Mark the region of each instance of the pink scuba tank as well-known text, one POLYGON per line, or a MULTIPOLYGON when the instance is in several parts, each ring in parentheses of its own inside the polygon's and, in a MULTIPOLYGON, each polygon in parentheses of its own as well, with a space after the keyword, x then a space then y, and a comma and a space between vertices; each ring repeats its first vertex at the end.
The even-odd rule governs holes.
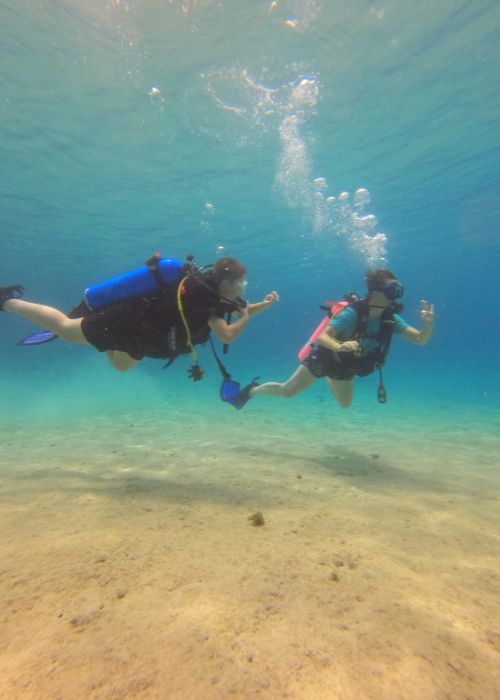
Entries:
POLYGON ((349 305, 350 302, 346 301, 332 302, 328 301, 321 307, 329 307, 326 315, 314 331, 306 343, 301 349, 298 354, 299 361, 303 362, 310 354, 317 339, 328 326, 331 320, 349 305))

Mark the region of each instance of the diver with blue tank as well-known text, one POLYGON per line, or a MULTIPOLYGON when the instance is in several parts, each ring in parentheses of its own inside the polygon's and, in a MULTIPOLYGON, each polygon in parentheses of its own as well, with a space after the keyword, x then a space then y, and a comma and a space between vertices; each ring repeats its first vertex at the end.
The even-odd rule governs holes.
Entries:
MULTIPOLYGON (((21 300, 24 289, 20 284, 0 288, 0 309, 19 316, 36 324, 46 331, 29 336, 20 345, 37 345, 59 337, 71 343, 92 345, 101 352, 105 352, 113 367, 120 371, 127 371, 145 357, 166 359, 169 365, 177 356, 191 354, 193 362, 188 374, 195 382, 203 377, 203 371, 198 362, 195 346, 209 341, 211 332, 226 346, 235 342, 252 317, 270 308, 280 299, 274 290, 260 302, 251 304, 242 299, 246 288, 246 268, 234 258, 224 258, 205 268, 199 268, 189 255, 185 265, 173 258, 162 258, 157 254, 136 270, 88 288, 81 303, 67 314, 55 308, 21 300), (233 313, 238 318, 232 322, 233 313)), ((235 392, 239 387, 238 383, 227 381, 225 390, 235 392)), ((225 380, 230 378, 216 354, 217 361, 225 380)))

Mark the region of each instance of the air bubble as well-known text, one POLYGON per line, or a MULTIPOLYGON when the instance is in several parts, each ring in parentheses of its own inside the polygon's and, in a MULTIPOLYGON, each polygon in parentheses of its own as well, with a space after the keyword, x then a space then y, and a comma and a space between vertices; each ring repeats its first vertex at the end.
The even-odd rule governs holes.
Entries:
POLYGON ((360 216, 354 212, 351 216, 351 219, 354 225, 360 229, 373 228, 378 224, 376 217, 373 215, 360 216))
POLYGON ((323 177, 318 177, 314 179, 314 184, 320 189, 326 189, 327 185, 326 179, 323 177))
POLYGON ((368 190, 364 188, 360 188, 355 191, 354 200, 355 204, 359 205, 362 207, 370 202, 370 194, 368 190))

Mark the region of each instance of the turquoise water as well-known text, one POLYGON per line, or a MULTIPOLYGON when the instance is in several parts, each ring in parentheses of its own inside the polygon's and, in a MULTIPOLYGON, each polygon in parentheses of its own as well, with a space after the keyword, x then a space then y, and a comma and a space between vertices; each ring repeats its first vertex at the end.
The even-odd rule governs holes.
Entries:
POLYGON ((353 407, 342 412, 321 380, 293 400, 255 399, 238 413, 218 399, 220 377, 208 347, 199 351, 206 378, 195 385, 186 377, 191 358, 181 358, 166 370, 158 360, 145 360, 127 374, 117 373, 95 349, 56 342, 33 349, 15 345, 36 328, 14 315, 0 312, 0 619, 0 698, 104 698, 365 700, 498 699, 500 642, 498 589, 500 400, 498 300, 500 195, 500 5, 497 1, 243 0, 0 0, 0 157, 3 177, 0 198, 0 285, 23 283, 26 299, 68 310, 81 300, 84 288, 139 266, 155 252, 207 264, 226 254, 240 259, 248 269, 248 299, 254 303, 276 289, 282 301, 252 321, 224 359, 235 380, 284 380, 297 368, 297 353, 321 318, 319 304, 362 289, 367 267, 389 266, 406 286, 404 318, 419 329, 422 298, 435 304, 436 324, 433 340, 422 349, 395 337, 384 375, 389 403, 377 404, 377 375, 358 380, 353 407), (248 516, 262 509, 266 527, 252 528, 248 516))
MULTIPOLYGON (((319 319, 318 304, 354 289, 361 291, 366 266, 388 264, 406 284, 406 320, 419 327, 419 299, 435 303, 437 322, 433 342, 423 350, 395 341, 386 376, 391 401, 428 402, 488 410, 499 403, 497 315, 500 97, 496 71, 500 50, 496 40, 500 11, 497 2, 425 2, 413 7, 396 3, 299 1, 291 2, 2 2, 1 153, 3 168, 0 275, 4 283, 23 282, 27 298, 67 309, 79 300, 85 286, 136 266, 155 251, 182 258, 190 252, 203 264, 225 253, 240 258, 249 270, 248 296, 253 302, 274 288, 281 294, 281 305, 257 320, 230 352, 231 372, 243 381, 257 374, 266 379, 284 378, 295 368, 297 351, 319 319)), ((24 321, 2 316, 2 380, 9 397, 9 415, 43 399, 56 414, 59 403, 67 416, 67 393, 80 396, 74 407, 93 412, 110 403, 120 410, 129 402, 129 385, 141 410, 183 377, 186 393, 207 404, 215 401, 216 365, 206 356, 207 382, 192 386, 184 376, 187 360, 163 373, 159 362, 145 361, 132 378, 116 377, 93 351, 56 344, 38 349, 17 349, 13 343, 31 329, 24 321)), ((360 400, 375 411, 373 377, 371 391, 361 390, 360 400)), ((297 399, 297 406, 317 400, 313 392, 297 399)))

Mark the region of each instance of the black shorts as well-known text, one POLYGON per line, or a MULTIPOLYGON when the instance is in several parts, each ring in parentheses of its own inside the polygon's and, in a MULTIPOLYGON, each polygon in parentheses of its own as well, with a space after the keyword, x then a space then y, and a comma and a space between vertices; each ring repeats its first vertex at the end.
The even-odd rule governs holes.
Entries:
POLYGON ((311 353, 302 363, 316 378, 327 377, 339 380, 352 380, 356 375, 361 376, 365 376, 373 372, 375 368, 374 360, 369 358, 355 358, 351 352, 335 353, 321 346, 316 346, 311 353))
POLYGON ((128 353, 133 359, 140 360, 146 356, 156 358, 169 358, 169 331, 172 327, 172 312, 163 306, 160 300, 140 298, 112 304, 99 311, 94 312, 82 319, 82 331, 87 341, 101 352, 115 350, 128 353))

